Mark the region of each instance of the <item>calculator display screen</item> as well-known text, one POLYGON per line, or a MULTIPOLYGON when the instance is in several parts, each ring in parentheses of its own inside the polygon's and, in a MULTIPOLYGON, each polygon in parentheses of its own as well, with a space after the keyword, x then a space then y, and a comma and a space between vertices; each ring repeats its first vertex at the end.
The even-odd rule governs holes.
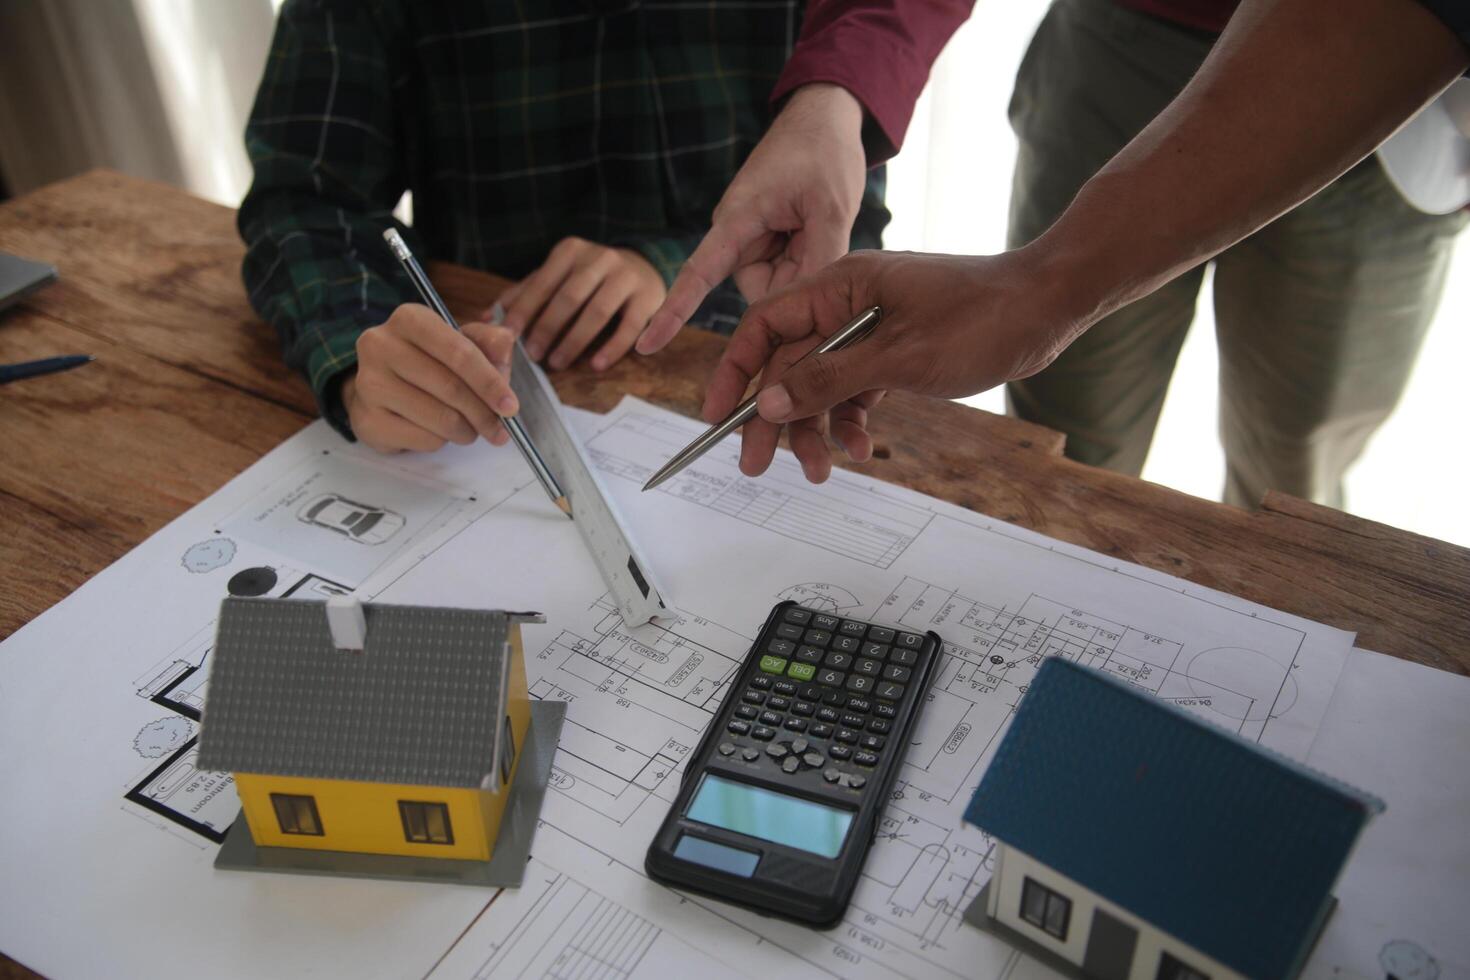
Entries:
POLYGON ((840 852, 854 816, 852 812, 712 775, 706 774, 686 813, 687 819, 817 854, 826 858, 835 858, 840 852))

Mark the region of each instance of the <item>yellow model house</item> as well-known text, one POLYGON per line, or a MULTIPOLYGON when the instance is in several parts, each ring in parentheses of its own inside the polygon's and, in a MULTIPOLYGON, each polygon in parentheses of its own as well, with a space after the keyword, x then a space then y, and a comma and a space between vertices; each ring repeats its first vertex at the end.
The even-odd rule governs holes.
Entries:
POLYGON ((518 748, 526 747, 531 716, 519 626, 540 616, 495 611, 363 604, 348 596, 324 602, 261 598, 228 598, 222 605, 200 740, 199 767, 233 773, 250 839, 259 850, 300 849, 322 852, 315 870, 357 874, 351 855, 388 855, 419 859, 491 860, 518 765, 518 748))

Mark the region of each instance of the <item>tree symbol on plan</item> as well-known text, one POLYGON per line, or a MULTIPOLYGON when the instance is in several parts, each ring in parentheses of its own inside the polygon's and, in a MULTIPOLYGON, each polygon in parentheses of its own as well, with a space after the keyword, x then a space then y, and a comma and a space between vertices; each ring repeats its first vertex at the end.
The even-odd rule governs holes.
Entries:
POLYGON ((828 583, 811 582, 787 587, 776 594, 779 600, 793 600, 807 608, 818 611, 833 613, 861 607, 861 601, 847 589, 828 583))

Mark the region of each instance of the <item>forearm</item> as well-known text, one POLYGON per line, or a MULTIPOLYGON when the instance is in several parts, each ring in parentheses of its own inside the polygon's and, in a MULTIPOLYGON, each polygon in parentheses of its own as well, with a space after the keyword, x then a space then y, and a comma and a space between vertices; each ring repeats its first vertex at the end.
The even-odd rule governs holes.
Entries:
POLYGON ((1303 201, 1354 165, 1466 68, 1467 49, 1446 26, 1414 0, 1338 0, 1327 14, 1319 0, 1245 0, 1200 71, 1174 102, 1081 189, 1068 210, 1027 250, 1067 304, 1058 350, 1091 323, 1215 255, 1303 201))

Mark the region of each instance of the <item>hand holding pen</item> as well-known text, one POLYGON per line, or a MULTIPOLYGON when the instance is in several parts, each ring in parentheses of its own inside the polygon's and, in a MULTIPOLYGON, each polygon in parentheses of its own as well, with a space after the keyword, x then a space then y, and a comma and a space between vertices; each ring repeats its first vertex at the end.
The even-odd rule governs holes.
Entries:
POLYGON ((509 330, 484 323, 467 323, 461 332, 450 331, 432 310, 416 303, 398 306, 385 323, 362 332, 357 343, 358 370, 343 384, 341 395, 354 432, 361 442, 380 451, 435 451, 448 442, 465 445, 481 437, 495 445, 504 445, 509 439, 499 415, 513 415, 520 407, 507 379, 514 337, 509 330))
MULTIPOLYGON (((440 375, 443 386, 424 392, 444 399, 457 397, 456 384, 470 383, 469 395, 480 400, 478 404, 465 400, 460 392, 458 398, 476 413, 486 406, 499 422, 554 505, 568 517, 573 517, 570 501, 541 456, 524 427, 514 416, 519 404, 505 377, 515 343, 514 336, 502 328, 485 324, 486 331, 497 331, 490 354, 503 369, 484 372, 479 361, 486 352, 478 350, 476 344, 463 342, 464 333, 424 271, 396 229, 389 227, 383 237, 424 302, 433 311, 412 312, 414 334, 421 342, 438 346, 441 338, 455 336, 456 349, 445 366, 457 371, 461 377, 447 381, 440 375), (505 344, 503 357, 499 356, 501 344, 505 344), (474 377, 465 377, 465 371, 473 372, 474 377)), ((489 428, 489 421, 481 417, 477 420, 489 428)), ((400 312, 412 307, 399 307, 400 312)))

